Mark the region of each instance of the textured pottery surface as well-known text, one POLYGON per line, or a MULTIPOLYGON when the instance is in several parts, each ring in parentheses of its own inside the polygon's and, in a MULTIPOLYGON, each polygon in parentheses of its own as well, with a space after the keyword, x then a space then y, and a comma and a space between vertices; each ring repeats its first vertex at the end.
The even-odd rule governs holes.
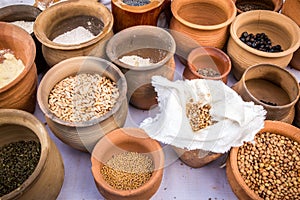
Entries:
POLYGON ((2 146, 13 142, 34 140, 41 143, 41 153, 39 162, 34 171, 29 177, 19 188, 14 190, 10 193, 1 197, 2 200, 14 200, 12 199, 24 200, 33 199, 31 200, 46 199, 56 199, 60 192, 64 179, 64 166, 61 155, 54 142, 50 138, 44 125, 34 116, 26 112, 13 109, 0 109, 0 146, 2 146))
POLYGON ((238 15, 232 23, 230 29, 230 36, 227 47, 227 52, 232 62, 234 77, 238 80, 240 79, 244 71, 250 66, 263 63, 274 64, 284 68, 287 66, 292 58, 293 54, 298 48, 300 44, 300 32, 297 24, 289 18, 281 14, 272 11, 260 10, 250 11, 238 15), (271 44, 280 44, 283 50, 282 52, 274 53, 260 51, 248 46, 239 39, 240 35, 245 31, 249 33, 265 33, 273 43, 271 44))
POLYGON ((106 58, 105 51, 106 43, 112 36, 113 17, 110 11, 102 4, 95 1, 88 1, 80 0, 76 1, 62 2, 52 6, 47 9, 40 14, 35 21, 34 30, 35 35, 42 44, 42 51, 45 59, 49 66, 51 67, 59 62, 68 58, 79 56, 94 56, 104 58, 106 58), (68 45, 56 43, 52 41, 54 38, 66 32, 78 27, 79 26, 83 26, 96 36, 84 43, 68 45), (103 23, 103 29, 98 27, 103 23), (92 25, 88 25, 87 21, 90 21, 92 25))
POLYGON ((142 129, 132 128, 124 128, 122 129, 117 129, 111 132, 102 138, 96 145, 92 153, 91 159, 92 165, 92 172, 97 187, 99 191, 106 199, 119 200, 147 200, 151 198, 155 193, 158 189, 161 183, 163 174, 164 160, 164 154, 160 144, 156 141, 148 137, 148 136, 142 129), (103 178, 100 171, 106 161, 110 159, 113 155, 127 151, 131 152, 146 153, 152 158, 154 166, 154 171, 149 181, 140 187, 136 189, 132 190, 119 190, 115 189, 108 184, 103 178))
POLYGON ((237 5, 249 5, 258 6, 262 8, 264 8, 264 10, 269 10, 277 12, 279 12, 283 5, 283 0, 249 0, 233 0, 235 3, 237 7, 237 10, 238 14, 245 12, 241 10, 240 10, 237 5))
POLYGON ((14 53, 16 58, 21 59, 25 67, 25 68, 17 78, 5 86, 0 89, 0 108, 8 108, 19 109, 27 111, 33 113, 35 109, 36 101, 37 79, 37 71, 36 66, 34 62, 36 50, 34 42, 31 36, 24 30, 14 25, 4 22, 0 22, 0 49, 11 49, 14 53))
POLYGON ((109 132, 118 128, 123 127, 127 116, 128 108, 126 97, 127 86, 125 78, 119 69, 111 63, 103 59, 94 57, 78 57, 74 58, 71 58, 61 62, 56 65, 47 72, 40 83, 37 94, 38 103, 41 109, 44 114, 48 125, 51 130, 60 140, 74 148, 83 151, 87 151, 91 152, 94 146, 98 141, 102 137, 109 132), (62 120, 57 117, 49 110, 48 101, 48 97, 50 92, 56 83, 69 76, 78 74, 76 73, 96 73, 109 78, 117 83, 117 87, 120 95, 114 107, 107 113, 101 117, 91 121, 73 123, 62 120))
MULTIPOLYGON (((256 193, 247 186, 240 173, 238 168, 237 161, 237 156, 239 148, 235 147, 231 149, 229 157, 227 160, 226 167, 226 172, 229 183, 232 189, 232 190, 239 199, 248 200, 263 200, 256 193)), ((274 133, 288 137, 299 143, 300 141, 300 129, 297 128, 289 124, 283 122, 275 121, 267 121, 269 120, 265 121, 265 127, 259 132, 267 132, 274 133)))

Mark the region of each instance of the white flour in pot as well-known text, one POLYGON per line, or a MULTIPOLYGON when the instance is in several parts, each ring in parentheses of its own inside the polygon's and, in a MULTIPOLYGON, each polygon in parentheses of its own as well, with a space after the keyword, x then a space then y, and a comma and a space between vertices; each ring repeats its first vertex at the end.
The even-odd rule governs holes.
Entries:
POLYGON ((139 56, 133 55, 130 56, 124 56, 120 59, 119 60, 124 63, 129 65, 138 67, 149 66, 154 63, 150 62, 150 58, 144 58, 139 56))
POLYGON ((34 32, 33 31, 34 21, 16 21, 12 22, 9 23, 19 26, 21 28, 22 28, 30 34, 34 32))

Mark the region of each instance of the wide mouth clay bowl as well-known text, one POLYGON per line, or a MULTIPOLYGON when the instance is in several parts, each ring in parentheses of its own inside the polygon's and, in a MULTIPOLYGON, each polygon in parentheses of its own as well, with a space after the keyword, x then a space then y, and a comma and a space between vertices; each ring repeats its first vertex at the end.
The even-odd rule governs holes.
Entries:
POLYGON ((162 180, 164 163, 164 154, 160 144, 156 141, 148 137, 148 136, 142 129, 132 128, 125 128, 121 129, 117 129, 109 133, 100 140, 96 145, 92 153, 91 159, 92 165, 92 172, 97 188, 104 198, 108 199, 135 200, 145 199, 150 199, 155 193, 158 189, 162 180), (104 179, 102 173, 100 172, 106 162, 113 156, 125 152, 134 152, 143 154, 147 156, 152 160, 153 166, 153 171, 151 176, 149 180, 139 187, 137 189, 127 190, 116 189, 108 184, 104 179))
MULTIPOLYGON (((87 151, 91 152, 97 141, 107 133, 117 128, 123 127, 127 116, 128 107, 126 98, 127 86, 125 78, 121 71, 113 64, 103 59, 94 57, 85 56, 81 57, 74 57, 61 62, 52 67, 45 75, 41 81, 38 89, 37 96, 38 103, 45 116, 48 126, 52 131, 60 140, 74 148, 83 151, 87 151), (119 96, 117 97, 116 102, 110 110, 103 115, 86 121, 67 121, 68 119, 63 120, 63 115, 59 116, 53 113, 50 109, 49 95, 56 84, 67 77, 74 76, 81 73, 86 74, 98 74, 102 77, 105 77, 116 83, 119 92, 119 96)), ((56 108, 61 109, 63 108, 59 107, 66 103, 72 106, 75 101, 79 103, 72 112, 74 114, 80 105, 79 98, 87 99, 87 97, 74 95, 70 102, 63 102, 56 108)), ((92 78, 85 81, 85 84, 92 83, 99 84, 92 78)), ((75 84, 74 89, 79 88, 79 86, 75 84)), ((86 109, 92 109, 95 105, 91 105, 91 107, 86 109)), ((86 85, 86 89, 91 88, 86 85)), ((81 89, 77 91, 83 91, 85 89, 81 89)), ((98 92, 97 95, 101 95, 98 92)), ((67 92, 61 91, 63 93, 67 92)))
POLYGON ((227 47, 227 53, 232 61, 234 77, 238 80, 240 79, 244 71, 249 67, 256 64, 265 63, 274 64, 284 68, 287 66, 292 58, 293 54, 298 48, 300 44, 300 33, 298 25, 289 18, 281 14, 271 11, 259 10, 243 12, 242 14, 238 15, 232 23, 230 29, 230 36, 227 47), (251 33, 255 35, 259 33, 265 33, 270 40, 271 40, 272 46, 280 45, 283 51, 279 52, 267 52, 258 50, 249 46, 239 39, 244 32, 251 33))
POLYGON ((237 10, 238 14, 249 11, 254 10, 268 10, 272 11, 279 12, 283 5, 283 0, 232 0, 234 1, 237 8, 237 10))
MULTIPOLYGON (((13 109, 0 109, 0 146, 3 147, 10 144, 18 142, 26 142, 33 141, 40 144, 40 150, 39 159, 32 174, 17 188, 1 197, 2 200, 23 199, 56 199, 60 192, 64 179, 64 167, 61 155, 55 144, 50 138, 44 124, 39 121, 36 117, 29 113, 24 111, 13 109)), ((6 160, 1 160, 1 164, 9 162, 6 157, 6 160)), ((16 166, 15 169, 19 167, 19 170, 21 170, 20 166, 16 166)), ((21 156, 18 159, 24 160, 21 156)), ((2 178, 6 174, 1 174, 2 178)), ((24 156, 25 158, 26 151, 24 151, 24 156)), ((35 154, 34 158, 38 159, 35 154)), ((12 147, 10 151, 14 151, 12 147)), ((18 163, 12 163, 16 165, 18 163)), ((20 179, 20 174, 18 174, 18 175, 20 179)))
POLYGON ((295 105, 299 98, 299 87, 297 79, 288 71, 278 66, 269 64, 260 64, 248 68, 244 73, 241 79, 234 85, 231 87, 246 101, 252 101, 256 104, 261 105, 266 109, 267 113, 266 118, 270 120, 284 121, 291 124, 294 118, 295 105))

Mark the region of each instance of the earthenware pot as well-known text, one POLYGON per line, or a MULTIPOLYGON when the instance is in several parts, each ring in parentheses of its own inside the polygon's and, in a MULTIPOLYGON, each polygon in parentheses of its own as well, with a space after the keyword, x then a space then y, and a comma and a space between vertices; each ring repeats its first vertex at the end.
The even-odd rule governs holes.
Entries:
POLYGON ((283 0, 232 0, 234 1, 237 8, 237 10, 238 14, 252 10, 268 10, 272 11, 279 12, 282 7, 283 3, 283 0))

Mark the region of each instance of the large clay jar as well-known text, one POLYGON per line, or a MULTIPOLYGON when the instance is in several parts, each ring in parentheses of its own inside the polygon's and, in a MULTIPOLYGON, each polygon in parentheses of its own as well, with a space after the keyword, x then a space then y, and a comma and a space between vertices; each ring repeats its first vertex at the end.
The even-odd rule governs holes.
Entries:
POLYGON ((125 128, 121 129, 117 129, 109 133, 100 140, 96 145, 92 153, 91 159, 92 167, 92 172, 97 188, 102 195, 105 199, 116 200, 146 200, 150 199, 155 193, 158 189, 161 183, 163 175, 164 161, 164 153, 160 144, 156 141, 150 138, 142 129, 132 128, 125 128), (114 188, 107 183, 104 179, 101 173, 101 170, 104 165, 112 156, 124 152, 133 152, 142 153, 148 155, 152 159, 153 163, 153 171, 152 175, 149 180, 137 189, 129 190, 119 190, 114 188))
POLYGON ((32 199, 30 200, 50 199, 48 200, 56 199, 60 192, 64 179, 64 166, 60 152, 49 136, 44 124, 39 121, 36 117, 29 113, 24 111, 13 109, 0 109, 0 147, 14 142, 25 141, 35 141, 40 143, 41 149, 40 159, 35 169, 25 182, 16 189, 0 198, 3 200, 25 200, 32 199))
POLYGON ((37 71, 36 66, 34 61, 35 59, 36 51, 35 44, 32 38, 26 31, 21 28, 11 24, 4 22, 0 22, 0 49, 9 49, 13 51, 16 58, 22 60, 23 64, 25 65, 25 69, 11 82, 5 86, 0 89, 0 108, 8 108, 19 109, 27 111, 33 113, 35 109, 36 101, 37 79, 37 71))
POLYGON ((45 59, 49 66, 51 67, 59 62, 68 58, 79 56, 93 56, 105 58, 105 49, 108 39, 112 37, 113 33, 112 29, 113 23, 113 17, 110 11, 103 4, 93 1, 77 0, 79 1, 68 1, 59 3, 52 6, 43 11, 37 18, 34 25, 34 32, 39 41, 42 43, 42 51, 45 59), (56 43, 52 41, 54 38, 74 29, 81 26, 90 31, 95 36, 85 42, 77 44, 75 40, 74 44, 66 44, 56 43))
MULTIPOLYGON (((239 147, 235 147, 231 149, 230 154, 227 160, 226 165, 226 172, 228 180, 233 192, 234 192, 238 199, 247 200, 262 200, 264 199, 257 195, 255 191, 250 189, 243 178, 239 170, 238 161, 238 153, 240 148, 239 147)), ((283 122, 266 120, 265 123, 264 128, 260 130, 260 133, 267 132, 284 136, 289 138, 296 142, 300 143, 300 129, 297 128, 289 124, 283 122)), ((297 186, 293 186, 293 187, 298 188, 297 186)))
POLYGON ((270 120, 274 120, 286 122, 291 124, 293 121, 295 113, 295 105, 299 98, 299 87, 297 79, 288 71, 278 66, 270 64, 261 64, 259 65, 251 66, 245 71, 241 79, 234 85, 232 87, 243 99, 245 101, 253 101, 256 105, 261 105, 265 108, 267 112, 266 119, 270 120))
MULTIPOLYGON (((112 37, 110 41, 108 42, 106 52, 109 59, 119 67, 125 75, 128 86, 128 91, 127 95, 132 105, 140 109, 148 109, 157 104, 157 95, 152 86, 151 81, 152 76, 159 75, 168 78, 169 80, 173 80, 175 69, 174 55, 176 47, 173 37, 166 31, 161 28, 142 25, 140 26, 131 27, 121 31, 112 37), (131 52, 138 51, 144 49, 140 56, 143 57, 150 58, 150 60, 154 60, 154 62, 148 66, 136 66, 127 64, 120 61, 119 58, 131 52)), ((135 55, 140 54, 136 52, 135 55)))
POLYGON ((82 57, 78 57, 70 58, 55 65, 47 72, 41 81, 38 88, 37 97, 38 103, 45 116, 48 125, 51 130, 60 140, 76 149, 87 152, 91 152, 98 141, 101 138, 110 131, 124 126, 128 110, 128 103, 126 98, 127 86, 125 78, 121 71, 113 64, 103 59, 94 57, 82 57), (111 110, 102 116, 93 120, 78 122, 69 122, 61 119, 52 113, 49 108, 48 99, 50 93, 53 87, 60 81, 70 76, 75 75, 79 73, 95 73, 108 78, 115 82, 119 91, 119 96, 116 103, 111 110))
POLYGON ((254 11, 249 11, 238 15, 232 23, 230 29, 230 36, 227 47, 227 53, 232 61, 234 77, 238 80, 240 79, 244 71, 250 66, 262 63, 268 63, 277 65, 283 68, 287 66, 292 58, 293 54, 298 48, 300 44, 300 32, 297 24, 289 18, 281 14, 272 11, 260 10, 256 10, 254 11), (239 39, 243 32, 246 32, 254 34, 261 33, 265 33, 271 41, 273 45, 281 44, 283 51, 274 53, 261 51, 253 48, 244 43, 239 39))
POLYGON ((176 41, 177 47, 177 54, 185 59, 192 49, 195 48, 195 44, 192 42, 187 43, 188 40, 194 40, 198 45, 205 46, 210 46, 222 49, 227 41, 229 34, 229 26, 235 17, 237 12, 233 0, 184 0, 186 1, 178 0, 173 0, 171 4, 171 10, 173 14, 170 24, 171 33, 176 41))
MULTIPOLYGON (((300 13, 299 15, 300 7, 300 0, 285 0, 285 1, 282 8, 282 14, 283 14, 289 17, 294 21, 296 22, 299 27, 300 25, 300 13)), ((298 70, 300 70, 300 47, 294 54, 292 59, 290 63, 290 65, 294 68, 298 70)))
POLYGON ((282 7, 283 3, 283 0, 232 0, 234 1, 237 8, 237 10, 238 14, 252 10, 270 10, 275 12, 279 12, 282 7))

